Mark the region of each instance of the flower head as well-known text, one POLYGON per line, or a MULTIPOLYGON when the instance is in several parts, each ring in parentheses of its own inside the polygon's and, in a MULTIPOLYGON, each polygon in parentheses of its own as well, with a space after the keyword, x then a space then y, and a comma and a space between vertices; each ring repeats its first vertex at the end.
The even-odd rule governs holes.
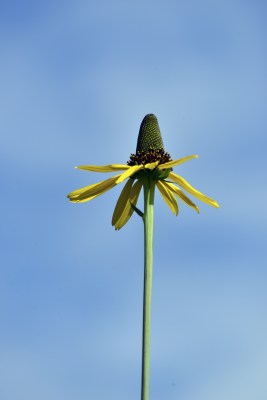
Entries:
POLYGON ((155 183, 163 199, 174 214, 178 215, 179 210, 177 199, 181 200, 194 209, 199 213, 199 209, 184 192, 184 190, 192 195, 196 198, 214 207, 220 207, 216 201, 200 192, 192 186, 183 178, 173 172, 173 167, 181 164, 193 158, 197 158, 197 155, 192 155, 176 160, 172 160, 170 154, 165 152, 161 135, 156 115, 149 114, 144 117, 140 127, 137 144, 136 153, 131 155, 127 164, 112 164, 104 166, 84 165, 76 167, 83 170, 97 172, 110 172, 123 171, 112 177, 94 184, 72 191, 67 197, 74 203, 89 201, 111 189, 117 185, 127 180, 116 204, 112 219, 112 224, 117 230, 123 227, 128 221, 132 215, 134 210, 143 215, 136 207, 139 195, 146 180, 153 180, 155 183))

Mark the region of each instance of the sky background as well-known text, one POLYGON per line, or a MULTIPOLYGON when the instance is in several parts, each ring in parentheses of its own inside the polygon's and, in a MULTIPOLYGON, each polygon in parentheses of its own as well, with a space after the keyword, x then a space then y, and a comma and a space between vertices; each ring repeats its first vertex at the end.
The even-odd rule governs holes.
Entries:
POLYGON ((151 400, 267 400, 267 346, 266 166, 267 34, 267 4, 261 0, 189 1, 185 0, 127 1, 90 0, 62 1, 12 1, 0 1, 0 133, 1 194, 0 341, 0 397, 4 400, 133 400, 140 399, 143 264, 143 227, 139 217, 135 215, 121 231, 115 231, 111 225, 111 217, 122 186, 118 187, 89 203, 71 205, 65 197, 70 191, 108 177, 74 169, 74 165, 91 164, 125 163, 135 149, 140 123, 146 113, 154 113, 158 118, 166 150, 174 159, 197 153, 200 158, 175 168, 175 172, 221 204, 220 210, 199 202, 200 215, 182 203, 178 218, 172 215, 160 196, 156 195, 151 353, 151 400))

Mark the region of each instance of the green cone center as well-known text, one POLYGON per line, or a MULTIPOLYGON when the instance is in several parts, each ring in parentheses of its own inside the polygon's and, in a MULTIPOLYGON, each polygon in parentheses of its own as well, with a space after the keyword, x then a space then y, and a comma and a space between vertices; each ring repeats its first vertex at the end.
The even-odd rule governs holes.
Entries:
POLYGON ((137 144, 136 153, 148 151, 151 148, 156 149, 154 150, 164 149, 164 147, 159 126, 157 118, 154 114, 147 114, 144 118, 141 124, 139 132, 137 144))
POLYGON ((157 118, 154 114, 147 114, 142 121, 139 132, 136 151, 136 154, 131 154, 130 158, 127 164, 132 166, 137 165, 151 163, 157 160, 161 164, 171 161, 169 153, 165 152, 160 130, 157 118))

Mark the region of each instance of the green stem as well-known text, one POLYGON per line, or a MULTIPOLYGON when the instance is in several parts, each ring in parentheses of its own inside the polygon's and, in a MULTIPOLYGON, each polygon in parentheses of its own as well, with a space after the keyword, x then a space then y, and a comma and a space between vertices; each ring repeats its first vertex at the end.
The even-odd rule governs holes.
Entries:
POLYGON ((152 277, 153 261, 153 235, 154 213, 154 204, 155 182, 148 178, 144 184, 144 214, 143 218, 144 224, 144 282, 143 309, 143 327, 142 350, 142 389, 141 400, 149 400, 149 384, 150 350, 150 332, 151 310, 152 277))

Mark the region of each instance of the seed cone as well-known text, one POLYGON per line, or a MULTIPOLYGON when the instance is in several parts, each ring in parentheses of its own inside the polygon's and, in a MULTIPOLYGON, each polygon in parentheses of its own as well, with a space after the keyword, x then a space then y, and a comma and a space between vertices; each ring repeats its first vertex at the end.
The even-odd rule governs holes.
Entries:
POLYGON ((129 159, 127 163, 130 166, 152 163, 158 161, 160 165, 171 161, 170 153, 164 151, 164 148, 159 126, 156 116, 153 114, 147 114, 144 118, 141 124, 138 137, 136 152, 136 154, 131 154, 129 159))
POLYGON ((161 149, 164 150, 164 147, 158 122, 157 117, 153 114, 147 114, 144 118, 141 124, 139 132, 137 144, 136 153, 141 153, 146 152, 152 149, 159 150, 161 149))

